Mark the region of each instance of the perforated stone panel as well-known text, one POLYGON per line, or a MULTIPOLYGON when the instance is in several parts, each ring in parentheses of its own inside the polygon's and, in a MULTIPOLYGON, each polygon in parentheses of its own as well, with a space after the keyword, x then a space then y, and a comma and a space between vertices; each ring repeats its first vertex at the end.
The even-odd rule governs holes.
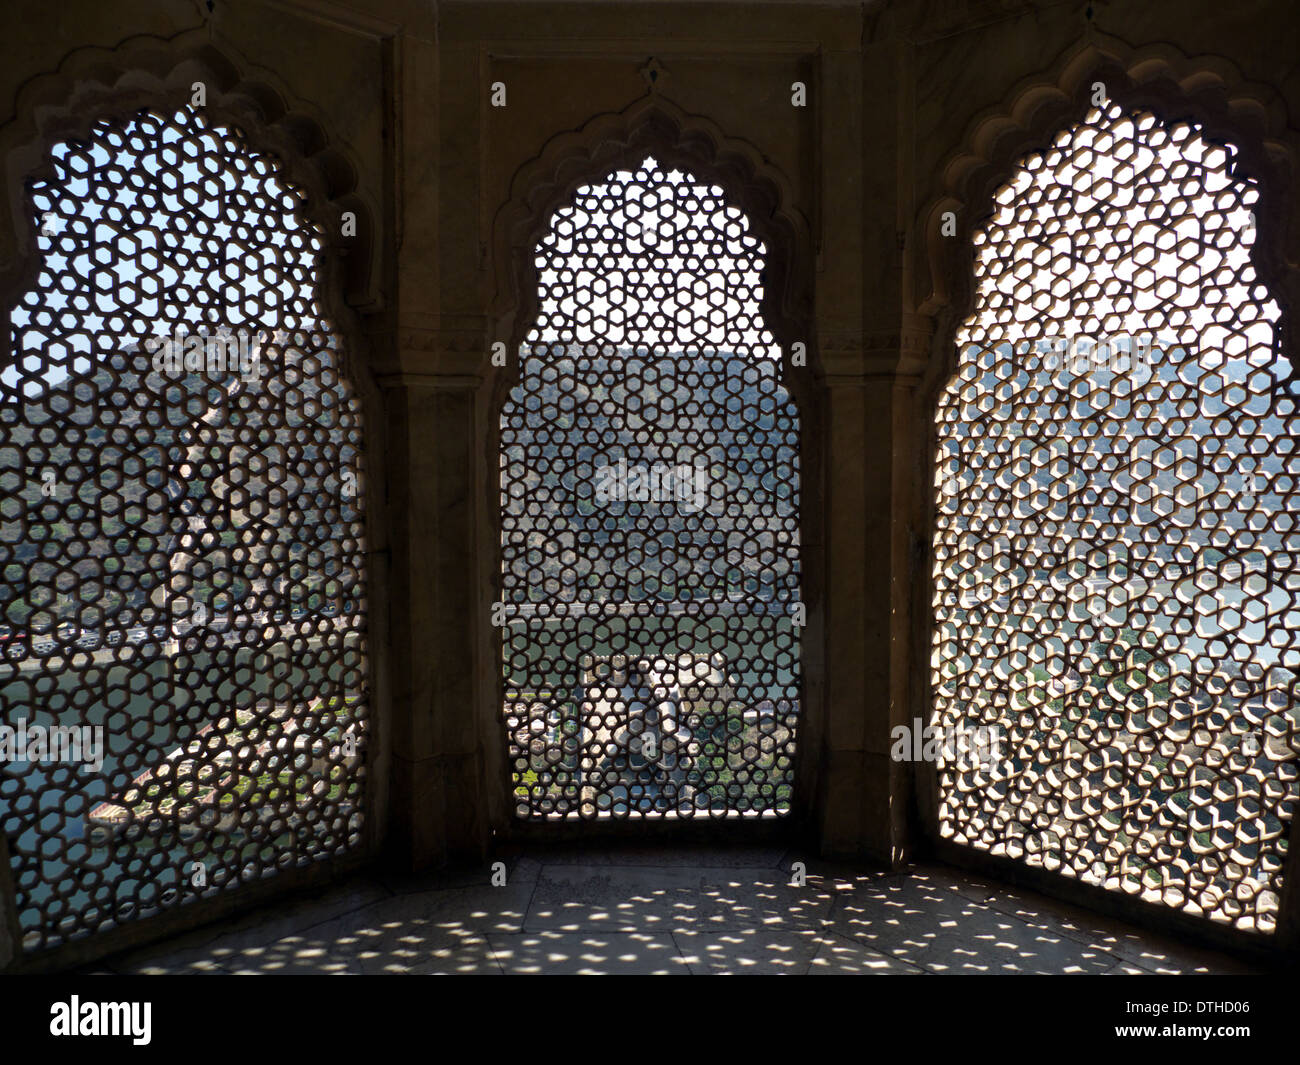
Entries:
POLYGON ((1028 156, 975 239, 976 309, 959 332, 959 366, 939 403, 933 666, 934 721, 944 727, 987 725, 1001 730, 1003 751, 984 768, 940 764, 940 831, 960 843, 1260 933, 1274 928, 1297 780, 1297 595, 1297 411, 1290 353, 1278 347, 1278 308, 1251 265, 1258 187, 1238 166, 1235 148, 1206 141, 1197 128, 1111 105, 1059 136, 1048 152, 1028 156))
POLYGON ((517 812, 523 818, 773 815, 788 811, 800 694, 799 636, 798 415, 781 381, 780 352, 760 317, 764 247, 720 189, 647 158, 639 168, 579 189, 536 250, 541 312, 520 353, 522 374, 501 416, 503 597, 494 619, 504 630, 505 707, 517 812))
POLYGON ((338 338, 322 316, 318 279, 323 232, 305 216, 305 195, 282 177, 277 159, 249 148, 241 132, 190 110, 96 123, 86 140, 60 144, 51 151, 52 176, 29 182, 26 197, 41 257, 35 283, 10 311, 10 354, 0 367, 0 744, 0 823, 10 841, 25 950, 34 951, 297 866, 339 855, 358 842, 363 811, 368 723, 360 405, 340 373, 338 338), (64 729, 58 751, 33 744, 64 729))

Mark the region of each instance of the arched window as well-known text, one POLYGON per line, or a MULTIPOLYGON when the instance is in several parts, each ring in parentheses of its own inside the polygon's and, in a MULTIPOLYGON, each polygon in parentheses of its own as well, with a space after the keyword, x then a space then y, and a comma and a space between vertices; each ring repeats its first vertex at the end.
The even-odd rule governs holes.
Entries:
POLYGON ((0 367, 0 694, 3 703, 0 820, 11 847, 24 949, 30 952, 292 867, 339 854, 359 841, 367 722, 360 404, 340 372, 339 338, 325 319, 318 275, 323 232, 305 216, 305 195, 284 178, 277 160, 250 147, 241 131, 189 109, 96 122, 85 139, 53 147, 46 176, 29 181, 26 196, 40 258, 33 285, 10 310, 10 356, 0 367))
POLYGON ((976 235, 976 307, 958 333, 959 365, 939 402, 933 665, 934 724, 994 742, 939 767, 940 832, 958 843, 1258 933, 1274 930, 1296 782, 1298 642, 1296 392, 1290 355, 1278 347, 1278 308, 1252 267, 1258 187, 1239 167, 1236 148, 1208 140, 1197 126, 1110 104, 1059 135, 1047 151, 1030 155, 996 197, 992 217, 976 235))
POLYGON ((794 404, 780 381, 779 349, 761 318, 764 247, 720 188, 646 157, 640 165, 579 189, 536 249, 540 313, 521 350, 521 377, 501 415, 503 598, 496 621, 504 626, 505 705, 517 814, 526 818, 762 815, 788 812, 799 701, 799 424, 794 404))

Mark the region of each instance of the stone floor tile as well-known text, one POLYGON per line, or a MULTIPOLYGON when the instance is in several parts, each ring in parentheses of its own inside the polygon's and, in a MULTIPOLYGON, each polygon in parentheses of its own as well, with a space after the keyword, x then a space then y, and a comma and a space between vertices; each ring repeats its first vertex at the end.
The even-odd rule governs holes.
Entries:
POLYGON ((531 931, 523 934, 509 935, 494 934, 488 937, 497 963, 506 974, 574 974, 597 975, 654 974, 684 974, 689 971, 671 935, 667 933, 646 933, 531 931))
POLYGON ((964 871, 923 863, 897 874, 836 864, 773 848, 713 849, 612 848, 593 851, 539 849, 506 860, 507 883, 493 888, 490 865, 459 874, 365 875, 312 897, 299 896, 88 967, 84 972, 169 973, 351 973, 652 972, 703 973, 1242 973, 1259 971, 1242 962, 964 871), (804 883, 790 883, 794 861, 803 862, 804 883))
POLYGON ((833 897, 820 882, 812 880, 800 888, 789 887, 783 870, 755 868, 720 869, 704 868, 545 865, 541 872, 525 926, 525 930, 604 931, 721 930, 757 925, 804 927, 823 923, 833 904, 833 897))
POLYGON ((265 944, 390 897, 388 890, 370 879, 362 877, 318 894, 280 900, 242 915, 206 926, 140 949, 117 955, 107 960, 109 966, 122 974, 160 972, 177 973, 200 971, 222 965, 249 947, 265 944))
POLYGON ((802 884, 791 883, 789 870, 783 869, 767 870, 737 870, 726 876, 707 870, 703 887, 711 900, 728 907, 738 917, 772 928, 822 928, 829 918, 836 898, 834 887, 815 874, 807 876, 802 884))
POLYGON ((668 868, 776 868, 788 853, 784 846, 730 848, 701 846, 680 848, 615 846, 596 849, 575 847, 540 848, 532 855, 545 866, 614 866, 668 868))
POLYGON ((882 953, 859 942, 834 933, 825 933, 819 937, 820 949, 812 960, 808 970, 809 975, 925 975, 927 971, 919 966, 882 953))
POLYGON ((1171 938, 1079 907, 1047 898, 1029 890, 987 880, 978 882, 983 902, 1034 927, 1050 929, 1075 940, 1093 945, 1147 972, 1170 974, 1246 974, 1256 971, 1247 964, 1214 951, 1182 944, 1171 938))
POLYGON ((365 974, 496 973, 500 971, 483 936, 415 921, 396 923, 343 921, 327 923, 306 933, 284 938, 263 948, 248 950, 226 965, 230 971, 239 974, 365 974))
POLYGON ((792 931, 776 931, 760 926, 727 931, 713 932, 676 931, 674 938, 691 974, 771 975, 803 975, 824 944, 816 930, 792 931))
POLYGON ((1008 914, 964 897, 951 881, 944 878, 902 875, 858 884, 852 892, 838 896, 832 924, 834 931, 896 958, 938 973, 1101 973, 1113 968, 1119 959, 1097 947, 1082 943, 1049 929, 1032 926, 1008 914))

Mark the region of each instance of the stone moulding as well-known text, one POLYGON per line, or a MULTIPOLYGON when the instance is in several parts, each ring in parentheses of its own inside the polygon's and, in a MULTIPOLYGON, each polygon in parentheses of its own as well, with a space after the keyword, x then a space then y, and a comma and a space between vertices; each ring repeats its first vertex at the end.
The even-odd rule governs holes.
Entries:
POLYGON ((1296 241, 1286 239, 1297 212, 1288 210, 1298 136, 1289 124, 1283 97, 1272 87, 1247 81, 1233 63, 1217 56, 1188 56, 1171 44, 1157 43, 1136 47, 1108 35, 1096 33, 1066 50, 1051 68, 1023 79, 1002 102, 984 110, 971 123, 961 145, 940 169, 914 222, 920 239, 912 243, 913 270, 918 279, 918 313, 951 319, 949 328, 936 330, 937 353, 947 350, 957 323, 969 313, 973 300, 971 234, 991 209, 992 197, 1025 153, 1045 146, 1059 129, 1080 117, 1088 108, 1092 82, 1103 81, 1111 98, 1140 107, 1158 106, 1173 118, 1196 120, 1210 136, 1231 140, 1239 149, 1246 169, 1261 180, 1261 210, 1284 224, 1262 227, 1257 256, 1261 279, 1279 294, 1296 281, 1296 241), (941 236, 941 216, 949 210, 957 213, 957 236, 941 236))
POLYGON ((495 294, 492 309, 499 337, 518 347, 537 313, 536 272, 531 252, 549 228, 552 216, 582 185, 597 181, 613 170, 639 163, 644 155, 653 154, 724 188, 729 200, 744 211, 755 232, 766 244, 767 293, 762 307, 763 319, 780 344, 802 339, 809 347, 811 364, 814 346, 806 334, 812 300, 806 281, 812 276, 808 219, 793 205, 793 192, 786 178, 750 143, 726 136, 709 118, 687 114, 658 92, 639 98, 621 112, 597 115, 578 130, 560 133, 550 139, 538 155, 515 172, 509 200, 497 212, 493 224, 495 294))

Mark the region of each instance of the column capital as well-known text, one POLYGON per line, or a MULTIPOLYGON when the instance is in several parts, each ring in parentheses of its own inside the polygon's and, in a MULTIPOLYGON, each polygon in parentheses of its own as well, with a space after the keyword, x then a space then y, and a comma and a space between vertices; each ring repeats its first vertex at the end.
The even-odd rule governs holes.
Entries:
POLYGON ((860 385, 870 379, 920 378, 929 359, 932 333, 928 318, 914 323, 904 323, 901 328, 873 330, 824 330, 819 332, 819 350, 828 386, 860 385))
POLYGON ((402 316, 392 328, 386 330, 376 338, 381 348, 390 352, 377 376, 381 387, 417 386, 434 387, 476 387, 488 374, 490 367, 490 345, 488 341, 486 320, 479 318, 453 318, 431 315, 402 316))

